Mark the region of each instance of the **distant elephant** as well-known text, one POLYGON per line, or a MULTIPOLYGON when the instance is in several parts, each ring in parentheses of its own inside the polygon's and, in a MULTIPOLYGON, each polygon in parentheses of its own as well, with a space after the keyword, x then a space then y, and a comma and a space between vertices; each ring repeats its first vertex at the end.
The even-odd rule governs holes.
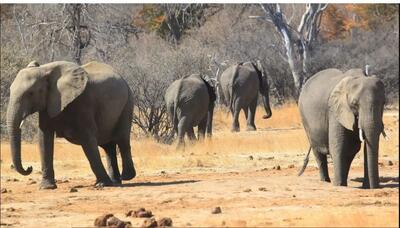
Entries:
POLYGON ((262 96, 263 102, 266 113, 263 117, 265 119, 272 117, 272 113, 269 102, 269 88, 266 74, 259 60, 255 62, 247 62, 241 63, 231 66, 224 71, 219 78, 220 94, 222 100, 229 108, 233 117, 232 129, 231 130, 235 132, 240 131, 239 122, 239 114, 242 109, 244 111, 247 121, 247 130, 257 130, 254 122, 259 92, 262 96))
POLYGON ((97 185, 106 186, 134 178, 136 174, 131 155, 130 139, 131 121, 133 113, 132 92, 123 78, 108 65, 101 63, 93 62, 80 66, 74 63, 63 61, 52 62, 41 66, 34 60, 18 73, 10 88, 10 99, 7 111, 7 120, 13 164, 16 170, 23 175, 29 175, 32 171, 32 167, 24 169, 21 162, 21 127, 24 119, 32 113, 39 112, 39 144, 41 156, 42 174, 42 181, 40 187, 44 189, 52 189, 56 188, 53 165, 54 143, 54 132, 57 137, 62 137, 74 144, 81 145, 95 175, 97 185), (102 147, 106 151, 109 174, 108 176, 100 157, 98 146, 102 147), (116 144, 119 147, 122 159, 123 168, 122 177, 119 172, 116 155, 116 144))
MULTIPOLYGON (((385 95, 384 86, 381 80, 374 76, 366 76, 362 69, 352 69, 344 73, 337 69, 328 69, 319 72, 309 79, 305 84, 300 94, 298 102, 303 125, 318 165, 321 180, 330 182, 327 164, 327 154, 330 154, 333 160, 334 172, 334 180, 333 184, 337 186, 347 186, 347 180, 349 171, 353 158, 360 149, 362 140, 364 142, 364 179, 363 186, 366 188, 379 188, 378 158, 379 144, 379 137, 381 133, 385 136, 383 122, 382 118, 385 100, 385 95)), ((307 165, 305 162, 302 172, 307 165)), ((306 160, 308 160, 308 153, 306 160)))
POLYGON ((168 112, 173 125, 174 132, 176 132, 178 136, 178 148, 184 148, 184 137, 186 132, 190 140, 194 140, 196 138, 194 134, 193 127, 198 126, 198 135, 199 139, 203 139, 207 130, 207 136, 211 137, 212 133, 212 123, 214 104, 216 98, 213 83, 209 77, 198 74, 192 74, 192 75, 184 77, 173 82, 166 91, 165 96, 165 100, 168 112))

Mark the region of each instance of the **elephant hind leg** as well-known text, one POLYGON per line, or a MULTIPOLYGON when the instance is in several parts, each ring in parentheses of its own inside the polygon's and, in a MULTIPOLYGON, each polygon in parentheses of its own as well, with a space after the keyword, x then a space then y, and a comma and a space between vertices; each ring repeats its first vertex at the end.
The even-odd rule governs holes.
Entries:
POLYGON ((255 125, 255 116, 257 104, 257 96, 250 104, 247 111, 248 112, 247 125, 247 130, 250 131, 255 131, 257 129, 255 125))
POLYGON ((96 138, 92 136, 89 136, 84 138, 83 142, 82 147, 89 162, 92 170, 96 177, 96 185, 103 186, 112 186, 112 182, 107 173, 102 163, 100 155, 96 138))
POLYGON ((327 161, 327 155, 319 152, 319 151, 313 148, 313 153, 315 157, 319 170, 320 176, 320 180, 323 181, 327 182, 331 182, 329 175, 327 161))
POLYGON ((120 151, 122 163, 122 169, 121 180, 129 180, 133 179, 136 175, 136 171, 132 160, 131 150, 130 141, 129 137, 126 137, 121 140, 117 142, 118 147, 120 151))
POLYGON ((100 146, 105 150, 107 160, 107 164, 108 174, 111 179, 113 183, 117 184, 121 184, 120 171, 119 173, 117 158, 116 148, 116 144, 115 142, 111 142, 100 146))
POLYGON ((200 140, 204 140, 205 136, 205 134, 207 126, 207 121, 208 119, 206 114, 206 117, 202 119, 198 126, 198 139, 200 140))
POLYGON ((241 109, 239 105, 239 100, 236 100, 233 110, 233 121, 231 131, 234 132, 238 132, 240 131, 239 120, 239 116, 241 109))

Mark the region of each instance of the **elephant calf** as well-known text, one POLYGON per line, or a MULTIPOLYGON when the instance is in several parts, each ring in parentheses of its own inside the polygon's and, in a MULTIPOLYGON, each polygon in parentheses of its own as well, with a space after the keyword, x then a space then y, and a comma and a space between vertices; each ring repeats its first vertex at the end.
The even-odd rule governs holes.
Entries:
POLYGON ((228 106, 233 116, 232 131, 236 132, 240 130, 239 123, 239 114, 242 109, 244 111, 247 121, 247 130, 252 131, 257 130, 254 122, 259 92, 261 94, 266 114, 262 117, 265 119, 270 118, 272 114, 269 101, 269 88, 264 68, 262 66, 260 61, 255 62, 247 62, 241 63, 231 66, 224 71, 218 79, 221 92, 222 101, 228 106))
POLYGON ((17 172, 23 175, 29 175, 32 171, 32 166, 25 170, 21 163, 21 126, 24 119, 32 113, 39 112, 39 143, 41 156, 42 174, 41 189, 52 189, 56 188, 53 165, 54 133, 58 137, 62 137, 75 144, 82 146, 84 152, 97 179, 96 184, 106 186, 121 182, 121 180, 130 180, 136 175, 131 155, 130 135, 133 106, 132 93, 126 82, 108 65, 96 62, 91 62, 85 65, 80 66, 74 63, 63 61, 52 62, 41 66, 34 61, 18 73, 10 88, 10 99, 7 112, 7 120, 13 164, 17 172), (98 146, 102 147, 106 151, 109 174, 108 176, 100 157, 98 146), (121 177, 118 168, 116 153, 116 144, 120 148, 122 159, 123 170, 121 177))
POLYGON ((174 132, 176 132, 178 136, 178 148, 184 147, 184 139, 185 133, 188 135, 189 139, 194 140, 195 138, 193 127, 198 126, 198 135, 199 139, 203 139, 206 131, 208 136, 212 136, 212 123, 214 104, 216 96, 211 80, 207 76, 203 76, 199 74, 192 74, 192 75, 184 77, 173 82, 166 91, 165 96, 165 100, 169 115, 173 125, 174 132))
POLYGON ((298 103, 303 124, 318 165, 320 173, 320 177, 322 181, 330 181, 327 164, 327 154, 332 155, 334 170, 334 185, 347 186, 347 180, 349 171, 352 161, 356 154, 360 149, 362 141, 364 143, 364 179, 363 186, 366 188, 379 188, 378 158, 379 144, 379 137, 381 133, 385 136, 382 118, 385 100, 385 95, 384 86, 381 80, 374 76, 368 76, 360 69, 353 69, 344 73, 336 69, 327 69, 316 74, 306 82, 301 92, 298 103))

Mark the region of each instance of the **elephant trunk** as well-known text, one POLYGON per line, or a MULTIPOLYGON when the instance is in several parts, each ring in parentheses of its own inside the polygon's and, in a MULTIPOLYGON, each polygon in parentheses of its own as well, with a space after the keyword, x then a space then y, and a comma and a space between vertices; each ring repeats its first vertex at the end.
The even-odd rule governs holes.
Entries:
POLYGON ((378 167, 379 145, 379 139, 380 131, 374 128, 370 129, 366 128, 365 131, 363 128, 363 131, 365 135, 365 143, 364 150, 365 156, 364 156, 367 161, 364 161, 364 163, 367 167, 368 173, 367 171, 368 177, 364 177, 368 179, 370 188, 378 188, 379 186, 379 171, 378 167))
POLYGON ((271 117, 272 115, 272 113, 269 101, 269 95, 268 91, 264 91, 262 94, 262 98, 264 107, 266 113, 267 114, 262 117, 263 119, 267 119, 271 117))
POLYGON ((16 171, 21 174, 24 175, 28 175, 32 172, 32 168, 31 166, 29 167, 25 170, 22 165, 21 158, 21 132, 20 125, 22 121, 23 117, 22 114, 22 110, 19 105, 13 104, 11 101, 8 106, 7 115, 7 124, 9 136, 13 165, 16 171))
POLYGON ((379 148, 379 137, 383 129, 382 117, 381 113, 379 113, 375 110, 369 110, 368 115, 361 115, 367 112, 360 113, 360 128, 362 129, 361 134, 365 135, 364 144, 364 159, 367 161, 364 161, 364 166, 366 166, 365 178, 366 180, 365 184, 369 185, 369 188, 379 188, 379 170, 378 166, 379 148))

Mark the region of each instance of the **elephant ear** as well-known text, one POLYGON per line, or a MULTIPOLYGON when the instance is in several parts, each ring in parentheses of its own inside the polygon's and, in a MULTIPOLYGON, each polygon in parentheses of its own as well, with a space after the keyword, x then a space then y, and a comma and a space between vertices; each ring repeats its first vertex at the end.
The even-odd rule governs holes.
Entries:
POLYGON ((50 117, 54 117, 64 110, 64 108, 80 95, 84 90, 86 86, 88 79, 88 73, 81 67, 72 63, 70 66, 66 67, 68 69, 54 70, 49 75, 49 91, 48 96, 47 111, 50 117))
POLYGON ((348 101, 348 97, 347 88, 346 84, 353 78, 351 77, 345 77, 337 84, 331 93, 328 102, 329 107, 330 111, 334 114, 336 118, 340 123, 344 127, 349 130, 354 130, 355 122, 355 116, 352 110, 348 101))

